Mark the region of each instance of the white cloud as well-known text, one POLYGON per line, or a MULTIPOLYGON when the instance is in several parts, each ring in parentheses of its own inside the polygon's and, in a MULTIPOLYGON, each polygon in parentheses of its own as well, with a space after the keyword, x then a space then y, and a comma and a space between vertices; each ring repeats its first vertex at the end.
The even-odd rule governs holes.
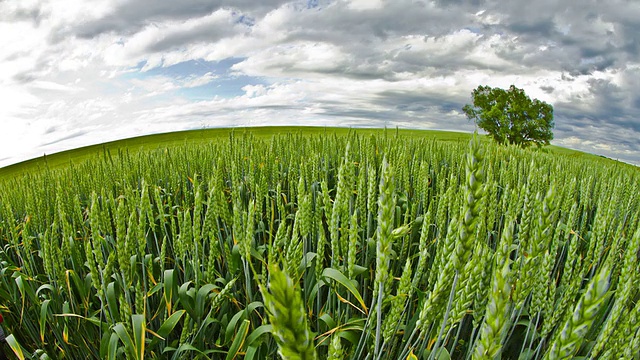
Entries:
POLYGON ((46 90, 60 92, 77 92, 83 89, 69 85, 66 85, 54 82, 41 80, 37 80, 32 82, 27 86, 30 88, 40 90, 46 90))
POLYGON ((185 78, 182 82, 182 86, 186 88, 192 88, 202 86, 210 83, 219 78, 220 77, 210 72, 208 72, 201 76, 192 76, 185 78))
POLYGON ((359 11, 364 10, 378 10, 383 8, 384 4, 385 3, 381 0, 352 0, 348 2, 348 7, 355 10, 359 11))
POLYGON ((244 61, 233 66, 233 70, 239 71, 245 74, 253 76, 292 77, 319 78, 326 76, 327 73, 333 73, 338 72, 349 65, 348 55, 342 53, 337 46, 331 44, 300 42, 274 46, 255 53, 250 57, 244 61))

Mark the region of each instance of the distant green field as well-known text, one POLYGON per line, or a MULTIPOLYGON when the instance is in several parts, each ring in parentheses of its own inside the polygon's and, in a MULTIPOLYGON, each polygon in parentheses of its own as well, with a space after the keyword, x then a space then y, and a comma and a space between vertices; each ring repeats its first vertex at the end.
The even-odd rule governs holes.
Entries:
MULTIPOLYGON (((351 130, 361 135, 368 135, 378 133, 385 130, 372 128, 350 128, 278 126, 276 127, 256 127, 222 128, 183 131, 141 136, 73 149, 32 159, 8 166, 0 168, 0 178, 7 177, 12 177, 45 168, 54 169, 65 167, 71 163, 78 164, 107 152, 116 153, 120 150, 126 150, 132 153, 139 151, 178 147, 188 143, 193 145, 205 144, 223 137, 228 137, 231 130, 237 134, 250 133, 258 137, 270 137, 274 135, 291 133, 307 135, 322 134, 335 134, 341 136, 347 135, 351 130)), ((393 134, 397 132, 401 135, 411 137, 424 137, 431 138, 441 141, 468 141, 470 134, 466 133, 446 131, 404 129, 387 129, 388 134, 393 134)), ((560 155, 578 159, 591 159, 595 161, 613 162, 613 160, 599 156, 556 146, 549 146, 539 151, 555 153, 560 155)))

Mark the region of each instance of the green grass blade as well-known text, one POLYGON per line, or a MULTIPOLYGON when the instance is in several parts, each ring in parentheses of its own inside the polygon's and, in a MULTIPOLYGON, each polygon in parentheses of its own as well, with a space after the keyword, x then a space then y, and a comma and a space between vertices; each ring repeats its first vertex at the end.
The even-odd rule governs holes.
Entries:
POLYGON ((146 327, 145 316, 141 314, 135 314, 131 316, 133 332, 133 337, 134 347, 136 359, 140 360, 144 360, 145 350, 145 343, 146 327))
POLYGON ((174 269, 164 270, 164 300, 169 314, 172 314, 172 307, 174 294, 177 293, 176 273, 174 273, 174 269))
POLYGON ((20 345, 13 335, 13 334, 8 335, 5 340, 18 359, 22 360, 26 359, 25 358, 22 346, 20 345))
POLYGON ((164 339, 168 336, 178 323, 186 311, 184 310, 180 310, 173 313, 170 317, 165 320, 157 332, 158 335, 164 339))
POLYGON ((216 287, 212 284, 207 284, 198 289, 195 301, 195 310, 200 319, 204 314, 205 305, 208 301, 209 297, 209 293, 211 293, 216 287))
POLYGON ((269 333, 273 332, 273 326, 270 324, 266 324, 260 326, 255 329, 248 335, 247 340, 247 346, 252 346, 263 335, 269 333))
POLYGON ((227 355, 225 360, 231 360, 235 359, 244 344, 247 337, 248 332, 250 323, 250 321, 245 319, 240 326, 238 332, 237 332, 233 342, 230 347, 227 355))
POLYGON ((116 333, 112 333, 110 339, 108 349, 108 359, 110 360, 114 360, 116 359, 118 347, 119 339, 118 335, 116 333))
POLYGON ((41 305, 41 308, 39 321, 40 329, 40 338, 43 344, 45 340, 44 335, 46 328, 46 323, 48 312, 48 306, 50 302, 50 299, 46 299, 41 305))
POLYGON ((117 283, 111 282, 107 285, 107 289, 106 296, 107 302, 113 321, 116 322, 119 318, 119 314, 118 309, 119 309, 117 300, 119 293, 117 286, 116 288, 117 283))
POLYGON ((360 304, 364 313, 368 313, 368 310, 361 295, 354 285, 352 281, 347 278, 343 273, 336 269, 332 268, 327 268, 323 271, 322 275, 333 280, 337 282, 346 288, 357 300, 360 304))
POLYGON ((178 290, 178 295, 180 302, 182 306, 187 312, 192 319, 199 319, 195 306, 195 298, 194 300, 195 292, 195 288, 189 288, 193 281, 188 281, 180 286, 178 290))
POLYGON ((126 353, 129 355, 127 357, 136 358, 136 354, 134 342, 123 323, 117 323, 113 329, 124 345, 126 353))

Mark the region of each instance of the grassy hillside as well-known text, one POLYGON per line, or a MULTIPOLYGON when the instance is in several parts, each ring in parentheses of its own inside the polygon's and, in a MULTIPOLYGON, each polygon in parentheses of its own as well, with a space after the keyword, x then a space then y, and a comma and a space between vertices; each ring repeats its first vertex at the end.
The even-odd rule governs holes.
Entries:
MULTIPOLYGON (((13 177, 47 167, 51 169, 57 169, 65 167, 71 163, 78 164, 90 159, 104 155, 109 152, 114 153, 124 150, 134 153, 143 150, 153 150, 183 146, 187 144, 195 145, 206 144, 229 136, 231 130, 237 134, 250 133, 259 138, 269 138, 275 135, 291 133, 297 133, 305 135, 334 134, 342 136, 347 135, 350 131, 354 131, 361 135, 369 135, 378 133, 383 130, 379 129, 357 128, 359 129, 315 127, 286 127, 278 126, 274 127, 224 128, 193 130, 141 136, 89 146, 47 155, 0 168, 0 178, 13 177)), ((442 131, 403 129, 387 129, 388 134, 393 134, 397 132, 403 136, 432 138, 441 141, 468 141, 470 134, 466 133, 442 131)), ((574 150, 554 146, 550 146, 542 150, 576 159, 585 159, 608 163, 614 160, 574 150)))

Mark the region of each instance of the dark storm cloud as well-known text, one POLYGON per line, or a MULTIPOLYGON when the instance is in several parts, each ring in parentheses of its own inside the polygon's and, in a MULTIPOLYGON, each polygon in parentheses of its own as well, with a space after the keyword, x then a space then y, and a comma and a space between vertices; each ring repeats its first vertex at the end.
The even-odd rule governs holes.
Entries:
POLYGON ((544 91, 544 92, 548 94, 552 94, 554 92, 555 88, 552 86, 541 86, 540 89, 544 91))
POLYGON ((624 73, 626 75, 622 84, 618 85, 609 80, 601 79, 592 79, 588 81, 589 89, 588 94, 573 98, 568 102, 561 102, 556 104, 556 114, 574 119, 576 123, 580 123, 579 119, 591 119, 592 125, 599 126, 610 124, 622 127, 640 133, 640 122, 636 116, 640 111, 640 81, 635 78, 640 75, 640 71, 629 71, 624 73))
POLYGON ((11 78, 15 81, 19 83, 25 84, 33 81, 37 79, 37 77, 33 72, 29 71, 26 71, 28 72, 21 72, 17 74, 16 74, 11 78))
POLYGON ((528 36, 532 36, 546 38, 550 38, 558 34, 555 28, 555 24, 553 18, 543 18, 541 19, 535 19, 535 21, 527 20, 522 22, 518 21, 509 24, 508 27, 510 30, 517 34, 525 34, 528 36))
POLYGON ((435 22, 438 28, 451 30, 467 27, 484 36, 485 40, 492 35, 518 36, 517 47, 506 47, 498 54, 508 61, 516 61, 524 65, 552 70, 563 70, 578 74, 590 73, 597 70, 603 70, 618 66, 626 61, 629 56, 636 55, 639 49, 640 27, 637 18, 621 19, 618 8, 633 7, 632 13, 638 12, 638 4, 626 2, 613 3, 605 5, 595 1, 569 2, 545 1, 515 1, 507 2, 488 1, 484 2, 456 2, 455 7, 449 3, 441 9, 454 9, 458 17, 445 17, 445 23, 435 22), (477 17, 469 16, 478 13, 477 17), (541 51, 541 46, 547 50, 541 51))
POLYGON ((621 72, 620 80, 616 83, 610 80, 600 79, 592 79, 588 81, 588 92, 575 97, 567 101, 555 104, 556 124, 555 131, 555 138, 561 140, 570 138, 582 140, 567 145, 583 150, 634 163, 640 164, 640 140, 640 122, 637 115, 640 111, 640 79, 640 70, 627 69, 621 72))
MULTIPOLYGON (((236 10, 238 21, 245 21, 247 25, 261 22, 266 14, 283 6, 297 9, 300 13, 281 25, 284 32, 282 42, 309 41, 335 44, 353 56, 354 64, 335 69, 337 73, 358 78, 379 78, 392 79, 398 71, 418 74, 426 67, 437 68, 443 73, 465 68, 496 70, 504 69, 504 64, 479 63, 474 59, 465 59, 463 49, 445 54, 428 56, 408 50, 394 52, 380 48, 380 44, 391 37, 420 35, 435 41, 467 27, 482 36, 475 45, 486 43, 494 35, 519 37, 517 44, 496 49, 496 55, 516 65, 553 70, 562 70, 575 75, 603 71, 619 65, 629 56, 637 54, 640 49, 638 37, 640 27, 637 20, 629 17, 619 21, 620 13, 609 9, 622 6, 615 3, 605 7, 595 1, 574 2, 540 1, 442 1, 434 3, 411 0, 386 2, 384 9, 353 10, 347 2, 322 2, 320 10, 304 11, 309 7, 317 6, 317 2, 272 0, 267 2, 190 0, 183 2, 162 2, 144 0, 124 2, 101 18, 81 24, 73 29, 77 36, 91 38, 103 33, 133 34, 150 24, 166 20, 183 20, 200 17, 223 8, 236 10), (384 69, 366 64, 380 65, 384 61, 390 65, 384 69)), ((155 52, 199 42, 213 43, 232 34, 231 23, 224 26, 204 27, 172 35, 147 47, 148 51, 155 52)))
POLYGON ((395 120, 398 120, 397 114, 390 111, 375 111, 364 109, 349 109, 341 106, 333 107, 329 107, 325 106, 325 111, 322 113, 325 115, 334 117, 339 118, 357 118, 365 120, 368 120, 373 123, 383 123, 395 120))
MULTIPOLYGON (((602 71, 621 65, 630 54, 637 52, 637 35, 640 31, 621 30, 622 25, 612 20, 612 15, 593 15, 599 13, 598 3, 575 3, 550 1, 476 2, 442 3, 438 6, 414 1, 395 1, 386 3, 384 9, 360 11, 352 10, 347 2, 339 2, 320 11, 302 12, 286 24, 286 36, 282 42, 309 41, 331 43, 341 47, 354 56, 355 61, 376 63, 389 62, 388 71, 393 73, 397 69, 417 73, 426 67, 440 68, 444 72, 465 68, 504 70, 504 64, 488 64, 465 58, 465 53, 469 48, 440 55, 428 55, 400 49, 396 52, 381 49, 378 45, 391 37, 419 35, 432 41, 439 41, 462 29, 467 28, 481 36, 473 47, 488 43, 494 35, 506 38, 517 37, 513 44, 506 44, 495 50, 498 56, 511 63, 532 68, 566 71, 576 75, 602 71)), ((345 74, 357 74, 352 66, 343 69, 345 74)), ((625 29, 633 29, 637 24, 624 24, 625 29)), ((392 78, 392 74, 372 74, 386 78, 392 78)))
POLYGON ((353 10, 347 2, 338 2, 320 11, 312 11, 306 12, 294 20, 293 24, 288 24, 291 36, 296 38, 313 40, 322 38, 326 40, 346 43, 347 40, 359 39, 363 40, 365 44, 353 43, 351 45, 372 45, 375 38, 386 39, 390 36, 418 34, 428 34, 432 36, 441 36, 450 33, 452 29, 460 29, 461 24, 468 23, 473 14, 465 11, 453 11, 438 7, 426 6, 422 1, 407 1, 386 2, 383 9, 367 10, 353 10))
POLYGON ((611 158, 618 159, 636 164, 640 164, 640 160, 638 156, 640 152, 640 142, 637 141, 640 132, 622 128, 616 125, 587 118, 574 119, 556 118, 557 125, 554 131, 555 138, 559 140, 562 145, 581 150, 606 156, 611 158), (560 127, 559 124, 565 124, 560 127))
MULTIPOLYGON (((637 54, 638 35, 639 25, 638 20, 625 21, 620 15, 619 9, 627 9, 632 13, 639 13, 638 3, 623 1, 613 1, 606 4, 596 1, 566 2, 547 1, 525 2, 517 1, 501 4, 507 6, 505 13, 505 23, 497 26, 522 37, 526 43, 548 46, 554 49, 552 57, 557 65, 563 69, 578 74, 590 73, 596 70, 604 70, 620 66, 631 56, 637 54)), ((554 63, 547 61, 547 66, 554 63)))
MULTIPOLYGON (((43 18, 47 15, 41 8, 37 7, 19 7, 8 11, 4 11, 0 12, 0 22, 31 21, 34 25, 38 26, 43 18)), ((0 5, 5 5, 2 3, 8 3, 8 1, 0 1, 0 5)))
MULTIPOLYGON (((125 35, 133 34, 141 29, 149 23, 166 20, 183 20, 203 16, 223 8, 233 8, 243 12, 247 12, 249 16, 261 16, 271 9, 278 7, 287 2, 282 0, 270 0, 257 2, 248 0, 241 0, 237 1, 229 0, 218 1, 200 0, 168 1, 146 0, 126 1, 119 4, 116 8, 101 18, 77 26, 72 32, 77 36, 83 38, 92 38, 104 33, 112 32, 125 35)), ((252 21, 247 18, 242 21, 252 21)))
POLYGON ((48 142, 43 144, 42 146, 46 146, 58 143, 67 140, 79 137, 87 134, 87 131, 81 130, 82 131, 77 131, 63 137, 54 139, 54 140, 48 142))
POLYGON ((185 30, 170 33, 157 41, 152 43, 143 50, 150 52, 160 52, 173 49, 179 47, 200 42, 203 43, 212 43, 234 34, 233 24, 227 18, 227 21, 216 21, 212 23, 202 23, 185 30))
POLYGON ((460 111, 462 106, 461 103, 465 99, 453 99, 445 93, 440 94, 432 93, 420 93, 405 91, 383 91, 377 95, 376 102, 389 108, 393 108, 402 111, 409 111, 416 112, 431 111, 433 108, 437 108, 439 113, 454 111, 460 111))

